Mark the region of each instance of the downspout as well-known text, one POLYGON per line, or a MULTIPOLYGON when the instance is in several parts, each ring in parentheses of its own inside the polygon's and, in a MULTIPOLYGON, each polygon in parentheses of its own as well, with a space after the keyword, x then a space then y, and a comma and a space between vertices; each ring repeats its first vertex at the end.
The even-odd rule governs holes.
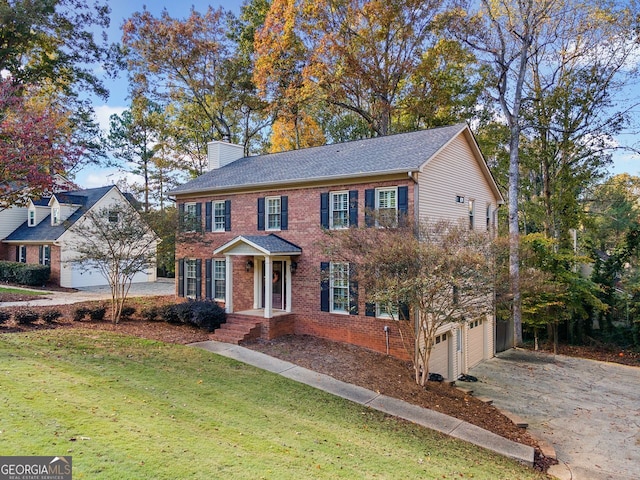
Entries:
POLYGON ((389 337, 390 327, 388 326, 384 326, 384 330, 386 339, 386 354, 389 355, 390 347, 390 342, 389 337))

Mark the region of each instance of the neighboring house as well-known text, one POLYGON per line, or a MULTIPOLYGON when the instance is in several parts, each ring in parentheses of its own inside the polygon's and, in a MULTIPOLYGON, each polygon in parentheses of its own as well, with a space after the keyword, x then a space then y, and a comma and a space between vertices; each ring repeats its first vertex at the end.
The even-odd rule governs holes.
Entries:
MULTIPOLYGON (((182 221, 176 249, 178 295, 196 298, 212 298, 225 304, 229 320, 215 336, 219 339, 236 343, 253 335, 269 339, 285 334, 306 334, 359 345, 403 358, 410 356, 385 310, 365 304, 364 297, 351 277, 349 264, 331 262, 321 249, 324 230, 372 225, 371 210, 378 209, 407 213, 423 220, 463 220, 475 229, 494 229, 497 208, 503 200, 467 124, 447 127, 259 156, 242 158, 242 147, 221 142, 209 144, 209 172, 173 190, 182 221)), ((482 360, 494 356, 494 319, 488 316, 462 325, 449 323, 438 332, 429 370, 453 379, 482 360)))
MULTIPOLYGON (((124 195, 114 186, 54 193, 49 199, 30 200, 26 208, 20 210, 22 214, 22 222, 0 242, 3 246, 1 259, 29 263, 38 263, 51 266, 51 281, 63 287, 75 288, 108 284, 107 279, 97 270, 84 271, 71 261, 75 254, 73 248, 74 226, 85 214, 93 209, 98 210, 116 204, 125 204, 132 209, 131 199, 124 195)), ((157 280, 155 267, 144 273, 139 273, 134 278, 134 282, 149 282, 157 280)))

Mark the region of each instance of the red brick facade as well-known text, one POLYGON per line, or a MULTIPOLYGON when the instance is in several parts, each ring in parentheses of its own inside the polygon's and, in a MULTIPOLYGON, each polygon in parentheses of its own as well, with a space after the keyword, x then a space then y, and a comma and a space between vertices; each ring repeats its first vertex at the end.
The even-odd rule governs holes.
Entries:
MULTIPOLYGON (((322 251, 322 243, 325 236, 320 217, 320 193, 358 190, 358 225, 365 226, 365 190, 383 187, 408 186, 408 211, 412 213, 414 206, 414 183, 406 175, 396 176, 391 180, 366 183, 308 187, 257 192, 234 193, 223 195, 178 198, 178 204, 191 203, 202 203, 202 219, 204 228, 205 202, 231 200, 231 230, 224 232, 206 232, 202 234, 180 235, 177 242, 176 259, 200 259, 204 270, 205 260, 213 258, 215 250, 238 236, 275 234, 303 249, 301 255, 292 259, 297 262, 297 271, 291 276, 292 298, 291 313, 282 323, 275 318, 263 326, 263 337, 272 338, 287 333, 306 334, 359 345, 381 352, 386 352, 386 334, 383 327, 389 326, 389 350, 392 355, 407 359, 409 355, 401 340, 398 330, 390 319, 378 319, 365 315, 364 292, 358 292, 358 315, 323 312, 320 305, 321 285, 320 263, 331 261, 322 251), (257 209, 258 197, 288 196, 288 229, 275 231, 259 231, 257 223, 257 209)), ((254 273, 246 271, 247 260, 254 257, 234 256, 233 261, 233 311, 251 310, 254 303, 254 273)), ((200 296, 205 297, 203 281, 200 296)))

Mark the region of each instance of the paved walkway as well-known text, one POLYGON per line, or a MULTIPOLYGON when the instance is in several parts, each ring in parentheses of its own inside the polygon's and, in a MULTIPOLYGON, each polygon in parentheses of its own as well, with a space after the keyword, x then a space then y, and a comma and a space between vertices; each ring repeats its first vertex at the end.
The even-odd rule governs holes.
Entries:
POLYGON ((516 414, 529 422, 529 428, 534 435, 547 440, 554 446, 560 465, 554 467, 548 472, 563 480, 624 480, 640 479, 640 368, 576 358, 515 349, 507 351, 473 368, 470 373, 478 378, 478 383, 469 384, 476 395, 492 398, 496 407, 516 414))
POLYGON ((366 406, 477 445, 522 462, 529 465, 533 465, 534 453, 533 448, 508 440, 493 433, 463 421, 435 411, 419 407, 409 403, 380 394, 367 389, 337 380, 330 376, 309 370, 291 363, 240 346, 212 341, 193 343, 192 345, 212 352, 283 376, 366 406))
MULTIPOLYGON (((44 295, 34 297, 34 300, 18 302, 0 302, 0 307, 21 306, 44 306, 65 305, 89 301, 111 299, 111 293, 110 288, 107 284, 103 286, 85 287, 72 292, 52 291, 48 292, 44 295)), ((175 294, 175 279, 160 278, 155 282, 133 283, 128 295, 130 297, 147 296, 170 295, 175 294)), ((21 288, 12 286, 11 288, 21 288)))

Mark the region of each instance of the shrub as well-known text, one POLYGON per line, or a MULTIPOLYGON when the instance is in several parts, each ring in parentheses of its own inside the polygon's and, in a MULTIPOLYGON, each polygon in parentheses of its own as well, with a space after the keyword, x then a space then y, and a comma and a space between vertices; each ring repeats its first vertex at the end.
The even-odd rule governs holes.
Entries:
POLYGON ((63 315, 62 314, 61 312, 57 310, 49 310, 42 313, 42 318, 45 322, 49 324, 54 322, 63 315))
POLYGON ((7 282, 12 282, 24 285, 33 286, 40 286, 46 284, 50 276, 50 267, 48 266, 37 264, 29 264, 17 262, 0 261, 0 280, 7 282))
POLYGON ((124 306, 121 311, 121 319, 128 319, 132 317, 135 313, 137 308, 129 306, 124 306))
POLYGON ((80 307, 76 309, 75 310, 73 316, 73 321, 81 321, 85 319, 86 315, 90 314, 89 313, 89 309, 85 307, 80 307))
POLYGON ((178 323, 189 324, 191 323, 192 314, 191 301, 188 302, 180 303, 174 306, 178 317, 178 323))
POLYGON ((178 314, 177 307, 178 305, 173 304, 171 305, 166 305, 160 309, 160 314, 161 318, 167 323, 176 324, 180 323, 180 319, 178 314))
POLYGON ((199 328, 205 329, 210 332, 220 327, 220 325, 226 321, 226 313, 223 308, 213 301, 190 301, 192 314, 191 323, 199 328))
POLYGON ((3 310, 0 310, 0 325, 5 323, 9 320, 10 316, 11 315, 7 312, 3 310))
POLYGON ((14 318, 18 324, 24 325, 33 323, 38 320, 39 314, 33 310, 27 309, 22 309, 14 312, 14 318))
POLYGON ((145 308, 141 311, 141 316, 146 320, 152 322, 162 320, 162 309, 156 306, 145 308))
POLYGON ((101 307, 96 307, 88 311, 89 316, 92 321, 101 321, 104 319, 106 312, 106 308, 103 306, 99 306, 101 307))

